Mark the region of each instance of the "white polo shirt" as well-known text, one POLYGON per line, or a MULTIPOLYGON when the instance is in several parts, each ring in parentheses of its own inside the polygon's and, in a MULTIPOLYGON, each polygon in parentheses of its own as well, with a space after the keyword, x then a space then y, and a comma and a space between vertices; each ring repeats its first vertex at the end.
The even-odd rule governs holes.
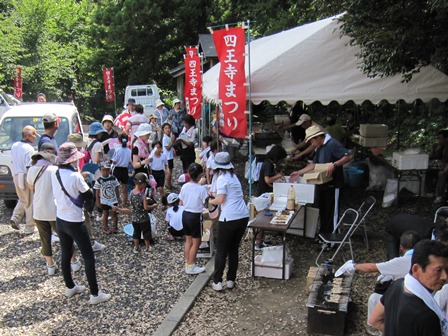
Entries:
POLYGON ((32 145, 27 142, 19 141, 13 144, 11 148, 11 171, 13 175, 18 175, 16 174, 22 173, 26 174, 27 170, 26 168, 30 166, 31 157, 34 153, 34 149, 32 145))
POLYGON ((244 196, 242 190, 241 184, 238 179, 235 173, 232 175, 229 171, 225 171, 220 173, 217 180, 217 195, 225 194, 225 201, 221 205, 221 213, 218 221, 223 221, 225 220, 230 221, 244 218, 249 216, 249 212, 247 207, 244 201, 244 196))
POLYGON ((202 213, 203 211, 205 200, 208 195, 207 191, 204 186, 197 184, 199 183, 189 182, 182 186, 179 196, 180 200, 183 202, 184 210, 189 212, 196 213, 202 213))

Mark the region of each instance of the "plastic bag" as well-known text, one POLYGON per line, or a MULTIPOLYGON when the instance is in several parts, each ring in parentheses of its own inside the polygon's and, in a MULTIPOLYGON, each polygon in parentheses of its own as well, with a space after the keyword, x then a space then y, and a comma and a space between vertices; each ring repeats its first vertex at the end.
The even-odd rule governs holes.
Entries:
POLYGON ((373 165, 367 158, 366 162, 368 163, 369 171, 369 185, 367 189, 365 190, 384 190, 388 181, 388 179, 393 179, 394 175, 391 171, 384 166, 380 165, 373 165))
POLYGON ((257 211, 261 211, 269 208, 269 207, 272 203, 272 198, 270 194, 271 193, 265 193, 260 196, 255 198, 253 198, 253 203, 257 211))
MULTIPOLYGON (((283 259, 283 246, 279 245, 281 246, 276 246, 266 247, 261 250, 263 250, 261 262, 274 263, 281 263, 283 259)), ((290 252, 288 248, 286 248, 285 260, 287 261, 290 260, 290 252)))
MULTIPOLYGON (((398 180, 396 179, 387 179, 387 182, 384 193, 382 207, 385 208, 390 207, 397 198, 398 196, 398 189, 397 191, 398 184, 398 180)), ((402 185, 400 189, 404 188, 403 187, 402 185)))
POLYGON ((154 214, 150 213, 148 213, 148 214, 150 221, 151 227, 151 231, 152 239, 155 239, 157 236, 157 220, 154 214))

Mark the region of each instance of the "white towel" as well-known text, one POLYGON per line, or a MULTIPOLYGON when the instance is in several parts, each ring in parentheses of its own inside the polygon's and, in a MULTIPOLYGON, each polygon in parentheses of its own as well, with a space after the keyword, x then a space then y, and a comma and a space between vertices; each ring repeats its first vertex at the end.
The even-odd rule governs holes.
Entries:
POLYGON ((441 330, 443 336, 448 336, 448 322, 443 311, 441 309, 432 295, 422 284, 411 275, 407 274, 404 279, 404 283, 407 289, 422 300, 428 307, 436 313, 440 320, 441 330))

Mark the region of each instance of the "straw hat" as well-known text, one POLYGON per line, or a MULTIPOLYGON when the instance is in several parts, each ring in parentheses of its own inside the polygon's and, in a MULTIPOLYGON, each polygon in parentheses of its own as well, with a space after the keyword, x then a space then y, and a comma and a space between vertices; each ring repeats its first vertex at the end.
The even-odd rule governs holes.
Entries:
POLYGON ((313 125, 306 129, 306 133, 305 142, 307 142, 313 138, 320 135, 325 135, 325 131, 320 127, 316 125, 313 125))

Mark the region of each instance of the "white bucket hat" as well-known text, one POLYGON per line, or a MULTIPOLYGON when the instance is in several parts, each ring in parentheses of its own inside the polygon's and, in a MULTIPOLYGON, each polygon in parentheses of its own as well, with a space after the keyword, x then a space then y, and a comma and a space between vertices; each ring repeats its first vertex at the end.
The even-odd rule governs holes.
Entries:
POLYGON ((231 162, 229 153, 225 152, 219 152, 215 155, 214 162, 214 168, 212 169, 229 169, 234 168, 233 164, 231 162))
POLYGON ((137 137, 139 137, 145 135, 151 134, 152 130, 150 125, 147 123, 143 123, 139 125, 136 132, 133 134, 137 137))

